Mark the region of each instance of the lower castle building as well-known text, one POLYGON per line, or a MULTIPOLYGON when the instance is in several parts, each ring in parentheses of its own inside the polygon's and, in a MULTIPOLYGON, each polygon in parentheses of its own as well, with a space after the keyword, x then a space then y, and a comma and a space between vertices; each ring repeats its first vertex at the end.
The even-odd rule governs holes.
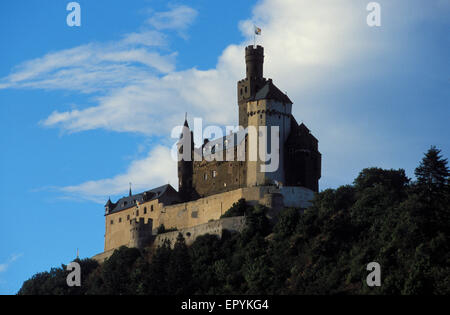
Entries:
POLYGON ((318 149, 318 141, 303 123, 299 125, 292 114, 292 103, 288 96, 277 88, 272 80, 263 77, 264 48, 260 46, 249 46, 245 48, 246 78, 237 83, 237 92, 240 130, 218 139, 207 140, 199 147, 194 147, 193 134, 186 119, 178 145, 179 153, 178 171, 179 183, 178 192, 170 184, 133 195, 130 188, 129 196, 121 198, 115 204, 109 199, 105 206, 105 240, 104 253, 93 257, 100 260, 120 246, 126 246, 142 248, 153 242, 157 243, 167 238, 173 241, 178 233, 182 232, 189 245, 198 235, 207 233, 221 235, 221 229, 240 231, 246 220, 242 218, 219 219, 238 199, 244 199, 249 203, 266 205, 271 211, 268 215, 276 216, 276 211, 284 207, 306 208, 319 187, 318 183, 321 176, 321 155, 318 149), (177 232, 167 233, 156 236, 157 230, 162 224, 167 229, 177 229, 177 232), (274 153, 278 156, 275 170, 267 168, 267 164, 274 161, 274 153), (261 145, 265 147, 262 154, 258 150, 261 145), (260 153, 255 160, 255 150, 260 153), (266 134, 265 138, 261 137, 262 131, 266 134), (273 145, 274 136, 277 144, 273 145))

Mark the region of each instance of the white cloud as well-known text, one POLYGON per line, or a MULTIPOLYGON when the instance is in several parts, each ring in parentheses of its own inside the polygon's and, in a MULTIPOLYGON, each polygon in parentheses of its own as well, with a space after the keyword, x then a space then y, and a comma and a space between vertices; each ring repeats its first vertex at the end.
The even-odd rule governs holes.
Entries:
POLYGON ((158 30, 175 30, 181 32, 187 29, 194 21, 198 15, 197 11, 190 7, 183 5, 171 7, 171 10, 164 12, 158 12, 148 19, 147 23, 154 27, 158 30))
POLYGON ((60 188, 60 191, 68 195, 80 196, 88 200, 104 204, 107 196, 119 195, 126 193, 131 181, 134 192, 142 191, 169 183, 173 186, 177 187, 177 163, 171 158, 171 154, 168 148, 161 146, 157 146, 143 159, 133 161, 125 173, 117 175, 112 178, 90 181, 77 185, 60 188))
MULTIPOLYGON (((185 111, 192 116, 201 116, 210 124, 228 124, 236 122, 237 111, 235 85, 244 75, 244 47, 253 41, 251 33, 255 22, 264 31, 258 41, 265 45, 265 76, 274 78, 275 82, 283 91, 287 91, 294 104, 294 114, 298 116, 304 96, 319 93, 326 86, 341 84, 349 80, 355 80, 371 75, 383 67, 373 67, 364 63, 375 55, 392 51, 398 42, 382 32, 375 33, 365 24, 367 12, 363 1, 279 1, 265 0, 255 6, 252 17, 240 23, 240 28, 247 39, 241 44, 228 46, 218 58, 217 67, 204 71, 193 68, 183 71, 175 71, 173 61, 174 55, 162 56, 145 48, 136 49, 127 47, 118 51, 107 53, 105 48, 93 49, 88 45, 53 54, 32 62, 32 71, 18 71, 11 76, 12 83, 22 80, 22 86, 75 89, 85 92, 96 92, 100 87, 109 88, 108 93, 96 99, 98 105, 66 112, 55 111, 43 123, 46 127, 57 126, 71 132, 76 132, 100 128, 117 131, 140 132, 150 135, 166 135, 174 125, 180 122, 185 111), (101 51, 100 62, 79 67, 87 60, 92 60, 92 50, 101 51), (338 73, 340 80, 330 80, 330 73, 338 73), (32 73, 33 79, 25 81, 32 73), (44 70, 47 75, 39 77, 44 70), (133 62, 141 65, 136 67, 133 62)), ((168 12, 156 13, 153 17, 154 21, 167 20, 189 10, 185 7, 177 7, 168 12)), ((302 107, 301 114, 306 118, 318 109, 302 107)), ((141 41, 140 35, 132 34, 124 42, 141 41)), ((394 27, 385 19, 386 29, 394 27)), ((398 12, 399 8, 390 6, 389 10, 398 12)), ((27 63, 23 68, 29 68, 27 63)))
POLYGON ((167 45, 166 36, 162 33, 157 31, 151 30, 141 32, 137 32, 126 34, 123 39, 123 44, 140 45, 151 47, 162 47, 167 45))
POLYGON ((150 76, 173 71, 175 53, 163 56, 155 52, 150 52, 143 48, 130 47, 119 42, 118 45, 110 44, 89 44, 48 54, 43 57, 28 61, 18 66, 12 74, 2 80, 7 87, 23 88, 56 89, 74 90, 86 93, 105 91, 144 80, 150 76))
MULTIPOLYGON (((251 18, 240 23, 240 27, 246 39, 242 44, 228 46, 218 58, 217 67, 204 71, 193 68, 183 71, 175 71, 174 60, 176 52, 165 56, 150 50, 153 38, 156 44, 161 44, 162 34, 156 31, 129 34, 117 43, 98 43, 85 45, 49 54, 41 58, 29 61, 21 65, 8 77, 0 82, 4 88, 13 86, 52 89, 64 89, 77 90, 85 93, 104 92, 101 96, 96 96, 97 105, 90 107, 83 106, 66 112, 54 111, 42 124, 48 127, 57 126, 70 132, 76 132, 100 128, 117 131, 144 133, 148 135, 167 135, 173 126, 181 121, 186 110, 191 116, 201 116, 210 124, 230 124, 236 122, 237 111, 235 85, 236 81, 244 77, 244 47, 252 41, 253 22, 264 30, 258 41, 265 44, 265 73, 267 77, 273 77, 276 83, 283 91, 287 91, 294 102, 294 114, 298 114, 301 102, 305 94, 319 93, 326 84, 338 84, 337 80, 329 80, 329 74, 339 70, 341 83, 347 78, 355 80, 367 74, 367 69, 350 70, 360 60, 365 60, 378 53, 393 43, 387 38, 370 36, 370 29, 365 23, 366 11, 362 1, 281 1, 265 0, 256 5, 251 18), (139 43, 147 46, 137 48, 131 45, 139 43)), ((185 6, 177 6, 166 12, 154 13, 149 23, 160 29, 185 28, 196 15, 195 10, 185 6)), ((309 112, 313 108, 302 108, 303 116, 309 112)))
POLYGON ((12 254, 5 263, 0 264, 0 273, 5 272, 10 266, 13 263, 18 259, 24 255, 20 253, 21 254, 12 254))
MULTIPOLYGON (((355 124, 350 114, 354 109, 339 110, 334 102, 316 102, 327 87, 343 85, 372 76, 383 69, 383 65, 369 63, 377 56, 393 55, 404 42, 409 29, 418 21, 428 18, 443 8, 442 1, 382 1, 382 27, 378 30, 367 27, 367 1, 359 0, 351 1, 265 0, 259 2, 253 9, 252 17, 238 24, 245 38, 244 42, 229 45, 219 57, 215 68, 203 71, 194 68, 176 72, 174 61, 176 54, 161 55, 153 48, 167 44, 161 30, 178 30, 181 35, 197 16, 197 11, 185 6, 177 6, 166 12, 156 13, 146 22, 157 30, 128 34, 117 43, 89 44, 58 52, 22 64, 8 77, 0 82, 0 88, 24 87, 77 90, 84 93, 105 92, 95 98, 97 105, 68 111, 55 111, 41 123, 48 127, 58 127, 71 133, 100 128, 122 132, 137 132, 149 135, 168 136, 173 126, 180 123, 186 110, 192 116, 202 117, 209 124, 232 124, 237 122, 236 81, 244 77, 244 46, 253 43, 253 23, 262 28, 262 35, 256 38, 265 48, 265 76, 273 78, 275 83, 294 101, 294 116, 308 125, 326 148, 323 157, 332 162, 344 152, 355 153, 355 149, 370 143, 376 148, 376 133, 366 126, 355 124)), ((65 192, 96 196, 122 191, 129 181, 138 182, 144 190, 168 177, 165 172, 174 171, 164 159, 163 148, 159 148, 160 154, 152 151, 147 159, 134 162, 127 173, 116 177, 64 188, 65 192), (165 173, 151 172, 145 169, 162 163, 165 173)), ((338 177, 346 171, 336 165, 334 170, 323 170, 338 177)))

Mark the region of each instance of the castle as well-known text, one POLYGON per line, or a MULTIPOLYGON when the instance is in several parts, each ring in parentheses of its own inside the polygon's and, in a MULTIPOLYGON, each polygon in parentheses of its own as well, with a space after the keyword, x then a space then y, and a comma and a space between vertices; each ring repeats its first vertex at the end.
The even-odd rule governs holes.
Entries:
POLYGON ((206 138, 200 147, 194 147, 193 134, 186 119, 183 126, 178 146, 178 168, 179 188, 178 192, 170 185, 166 185, 138 194, 133 195, 130 188, 129 195, 120 199, 115 204, 109 199, 105 206, 105 251, 98 259, 105 257, 115 249, 123 245, 141 248, 153 242, 162 242, 165 238, 173 241, 181 231, 189 245, 197 236, 207 233, 220 235, 223 229, 241 231, 245 218, 219 219, 238 199, 244 199, 250 203, 266 205, 272 212, 268 215, 275 215, 277 209, 284 207, 306 208, 314 193, 318 191, 318 182, 321 176, 321 155, 318 149, 318 141, 303 123, 299 125, 292 114, 292 102, 287 95, 279 90, 271 80, 263 77, 264 48, 260 46, 249 46, 245 48, 246 78, 237 82, 237 92, 240 130, 210 141, 206 138), (157 229, 162 225, 167 229, 176 229, 177 231, 157 235, 157 229), (276 169, 267 169, 267 161, 277 160, 276 169), (264 147, 263 153, 257 150, 260 145, 264 147), (265 133, 265 138, 261 138, 261 132, 265 133), (255 151, 260 153, 259 159, 255 151))

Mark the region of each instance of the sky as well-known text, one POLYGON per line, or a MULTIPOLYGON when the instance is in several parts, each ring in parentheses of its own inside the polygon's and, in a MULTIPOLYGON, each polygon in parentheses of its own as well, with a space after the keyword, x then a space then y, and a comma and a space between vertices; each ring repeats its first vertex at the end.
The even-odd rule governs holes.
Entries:
POLYGON ((237 125, 236 82, 245 77, 244 47, 254 43, 253 26, 257 25, 263 32, 255 41, 265 47, 264 74, 294 101, 293 114, 298 122, 304 122, 318 140, 322 158, 321 190, 351 183, 361 170, 366 167, 401 168, 414 180, 414 169, 430 145, 436 145, 446 157, 450 156, 450 125, 449 52, 450 0, 418 0, 380 1, 381 26, 369 27, 367 21, 369 0, 301 0, 221 1, 203 0, 169 1, 145 0, 135 1, 79 0, 81 11, 81 26, 69 27, 66 22, 68 0, 9 0, 0 2, 0 145, 0 194, 2 202, 0 228, 0 294, 16 294, 24 281, 34 274, 73 261, 78 247, 81 258, 102 252, 104 244, 104 204, 110 196, 115 201, 128 192, 130 182, 135 193, 169 183, 177 188, 176 165, 169 155, 175 139, 170 136, 172 128, 183 123, 186 111, 191 124, 195 117, 203 118, 204 125, 237 125))

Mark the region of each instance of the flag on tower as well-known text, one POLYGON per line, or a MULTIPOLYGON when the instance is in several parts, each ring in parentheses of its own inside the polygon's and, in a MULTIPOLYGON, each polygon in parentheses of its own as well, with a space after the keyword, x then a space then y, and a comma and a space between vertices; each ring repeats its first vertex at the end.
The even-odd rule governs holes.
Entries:
POLYGON ((260 28, 256 26, 254 26, 255 35, 261 35, 261 28, 260 28))

